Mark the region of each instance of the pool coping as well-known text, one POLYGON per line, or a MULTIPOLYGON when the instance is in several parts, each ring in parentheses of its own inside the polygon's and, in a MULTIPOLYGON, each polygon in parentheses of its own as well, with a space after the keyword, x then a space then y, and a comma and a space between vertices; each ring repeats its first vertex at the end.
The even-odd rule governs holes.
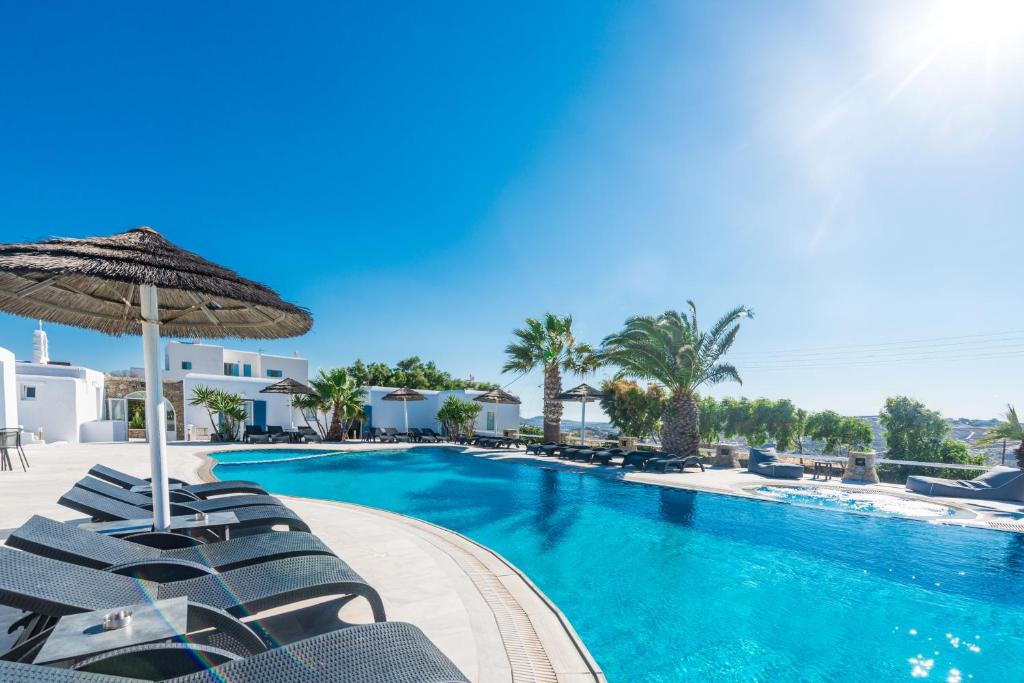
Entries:
MULTIPOLYGON (((532 622, 540 617, 524 605, 507 592, 498 599, 494 594, 493 587, 476 579, 465 563, 448 550, 433 543, 434 547, 447 554, 463 571, 480 593, 490 608, 513 670, 513 680, 560 680, 568 676, 576 680, 580 676, 601 683, 607 683, 604 673, 564 613, 526 574, 498 552, 462 534, 437 524, 408 515, 360 504, 317 498, 290 495, 282 497, 355 510, 385 518, 415 529, 421 533, 428 531, 440 536, 456 549, 473 554, 473 550, 484 553, 505 568, 524 587, 538 599, 550 616, 554 618, 566 639, 571 643, 575 656, 584 666, 586 671, 557 671, 548 657, 545 645, 564 648, 564 644, 545 642, 532 622), (521 611, 528 622, 527 627, 509 623, 509 615, 497 613, 510 598, 521 611), (525 666, 526 670, 518 672, 514 670, 517 662, 525 666), (536 639, 535 643, 524 641, 536 639)), ((219 463, 209 455, 213 449, 193 453, 201 461, 195 475, 203 482, 219 481, 212 469, 219 463)), ((348 450, 326 448, 341 453, 369 452, 382 449, 368 449, 348 450)), ((491 573, 500 584, 500 576, 491 573)))

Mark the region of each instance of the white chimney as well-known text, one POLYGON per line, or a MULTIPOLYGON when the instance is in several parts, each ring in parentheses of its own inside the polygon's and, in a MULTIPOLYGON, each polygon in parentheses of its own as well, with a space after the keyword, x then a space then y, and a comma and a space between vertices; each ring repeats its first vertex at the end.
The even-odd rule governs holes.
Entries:
POLYGON ((48 364, 49 362, 47 333, 42 328, 42 323, 40 320, 38 329, 34 331, 33 338, 33 363, 40 364, 48 364))

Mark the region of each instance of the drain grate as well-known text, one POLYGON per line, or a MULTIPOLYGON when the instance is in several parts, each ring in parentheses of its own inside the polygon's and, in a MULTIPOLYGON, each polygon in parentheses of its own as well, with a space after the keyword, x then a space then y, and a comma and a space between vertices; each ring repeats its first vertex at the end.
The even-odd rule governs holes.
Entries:
POLYGON ((1004 531, 1024 533, 1024 522, 997 522, 993 521, 988 523, 989 527, 1004 531))
POLYGON ((511 666, 512 680, 517 683, 557 683, 558 677, 526 612, 497 576, 492 572, 475 556, 450 542, 434 530, 430 530, 430 534, 445 544, 444 551, 457 562, 474 584, 493 612, 511 666))

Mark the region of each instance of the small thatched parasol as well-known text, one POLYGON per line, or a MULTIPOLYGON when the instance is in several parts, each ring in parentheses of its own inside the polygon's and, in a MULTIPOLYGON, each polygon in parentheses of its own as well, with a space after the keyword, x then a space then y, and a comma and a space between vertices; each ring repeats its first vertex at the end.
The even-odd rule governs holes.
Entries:
MULTIPOLYGON (((520 399, 499 388, 485 392, 472 400, 484 403, 491 403, 496 406, 499 404, 521 404, 520 399)), ((497 420, 497 409, 495 412, 495 435, 498 431, 497 420)))
POLYGON ((425 396, 410 388, 400 388, 383 396, 381 400, 388 401, 403 401, 403 408, 405 428, 405 433, 408 434, 408 416, 407 405, 408 401, 419 401, 426 400, 425 396))
POLYGON ((292 421, 291 428, 295 429, 293 408, 291 401, 291 396, 298 395, 315 395, 316 391, 307 385, 290 378, 286 378, 280 381, 261 389, 259 393, 276 394, 285 394, 289 395, 289 399, 290 417, 292 421))
POLYGON ((22 316, 97 330, 113 335, 143 334, 146 387, 146 420, 152 467, 154 527, 162 531, 170 528, 170 519, 166 464, 165 420, 161 382, 159 344, 160 334, 178 337, 204 337, 277 338, 301 335, 310 329, 313 320, 307 311, 282 300, 274 291, 171 244, 150 228, 142 227, 112 236, 81 239, 60 238, 34 243, 0 245, 0 310, 22 316))
POLYGON ((586 404, 590 402, 595 402, 606 396, 605 393, 585 383, 560 394, 555 398, 564 402, 580 402, 582 405, 582 414, 580 432, 580 440, 581 446, 585 446, 585 429, 586 413, 585 415, 586 404))

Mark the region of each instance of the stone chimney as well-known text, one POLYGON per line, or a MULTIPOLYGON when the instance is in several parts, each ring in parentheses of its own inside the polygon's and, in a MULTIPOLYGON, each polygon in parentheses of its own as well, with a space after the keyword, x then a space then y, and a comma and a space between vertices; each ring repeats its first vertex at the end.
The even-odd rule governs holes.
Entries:
POLYGON ((49 362, 47 333, 42 328, 42 321, 40 321, 38 329, 34 331, 33 338, 33 363, 40 364, 48 364, 49 362))

